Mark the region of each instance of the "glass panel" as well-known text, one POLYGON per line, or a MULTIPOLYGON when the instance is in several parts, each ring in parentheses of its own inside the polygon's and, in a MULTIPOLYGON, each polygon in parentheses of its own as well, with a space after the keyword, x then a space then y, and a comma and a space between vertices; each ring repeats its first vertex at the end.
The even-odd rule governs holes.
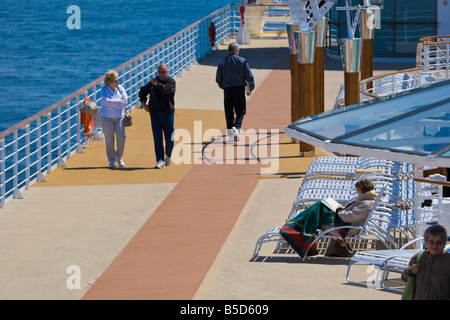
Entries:
POLYGON ((395 52, 398 54, 416 54, 417 45, 421 37, 428 36, 432 36, 436 34, 436 27, 433 25, 405 25, 397 24, 395 32, 395 52))
POLYGON ((324 113, 311 121, 302 123, 297 121, 293 126, 309 132, 324 139, 334 139, 340 136, 348 134, 355 131, 418 109, 431 104, 441 101, 445 98, 450 96, 450 84, 442 85, 426 90, 415 90, 403 96, 373 103, 363 104, 359 107, 355 107, 348 111, 337 110, 324 113), (333 116, 326 116, 331 114, 333 116))
POLYGON ((394 5, 392 0, 385 0, 384 3, 383 8, 380 13, 381 13, 381 22, 385 22, 383 23, 389 22, 393 22, 394 12, 394 5))
POLYGON ((350 137, 346 139, 342 139, 343 142, 347 142, 401 151, 425 154, 431 154, 444 147, 450 143, 450 102, 445 103, 428 110, 375 128, 350 137))
POLYGON ((435 12, 436 12, 436 0, 395 0, 395 18, 396 22, 409 22, 407 23, 416 22, 436 22, 435 12))
POLYGON ((445 157, 450 158, 450 150, 449 150, 445 152, 440 154, 440 157, 445 157))
POLYGON ((375 29, 374 43, 373 48, 375 56, 391 56, 394 54, 393 39, 393 27, 390 25, 382 25, 382 29, 375 29))
POLYGON ((338 28, 339 28, 337 24, 330 23, 329 26, 329 37, 330 37, 329 41, 329 45, 328 49, 332 52, 336 54, 339 54, 338 35, 338 28))

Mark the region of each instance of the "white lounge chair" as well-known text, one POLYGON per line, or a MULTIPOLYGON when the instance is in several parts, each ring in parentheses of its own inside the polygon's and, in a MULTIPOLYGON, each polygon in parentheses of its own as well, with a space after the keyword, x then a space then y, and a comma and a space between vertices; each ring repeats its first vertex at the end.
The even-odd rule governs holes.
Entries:
MULTIPOLYGON (((381 250, 361 251, 357 253, 350 259, 347 270, 346 279, 348 283, 355 285, 359 285, 371 287, 371 286, 398 293, 402 293, 403 289, 392 288, 385 285, 385 284, 388 279, 390 272, 402 273, 407 268, 412 257, 420 251, 424 250, 423 238, 420 237, 404 245, 402 248, 394 250, 381 250), (376 273, 374 279, 376 283, 375 284, 367 282, 351 280, 350 275, 352 267, 357 263, 371 265, 375 267, 376 273), (414 245, 416 249, 411 249, 409 248, 414 245)), ((446 246, 445 251, 450 252, 450 244, 446 246)))
MULTIPOLYGON (((390 236, 386 230, 389 225, 390 214, 383 212, 377 212, 376 209, 380 202, 386 188, 386 184, 381 187, 378 196, 363 226, 362 227, 356 226, 344 226, 334 227, 318 233, 315 239, 309 248, 311 248, 318 239, 325 237, 335 237, 328 234, 331 232, 342 228, 349 229, 355 229, 359 230, 357 235, 350 237, 352 239, 357 238, 359 239, 366 235, 373 235, 382 242, 388 248, 397 248, 393 240, 392 236, 390 236)), ((255 260, 258 256, 262 245, 267 242, 277 242, 276 249, 280 248, 286 242, 279 232, 282 227, 275 227, 270 229, 257 240, 251 260, 255 260)), ((297 210, 293 210, 286 222, 290 220, 309 206, 303 203, 297 210)), ((307 251, 303 260, 304 261, 307 255, 307 251)))
POLYGON ((360 239, 364 236, 372 235, 379 240, 388 248, 397 248, 393 238, 388 232, 390 216, 388 213, 382 212, 378 212, 377 208, 384 194, 387 184, 385 184, 381 189, 363 225, 361 226, 356 226, 348 225, 335 227, 327 229, 317 234, 313 242, 309 246, 305 253, 305 255, 302 260, 304 261, 308 256, 308 252, 319 239, 326 237, 335 237, 329 234, 340 229, 349 229, 358 230, 358 233, 354 236, 346 238, 349 239, 360 239))

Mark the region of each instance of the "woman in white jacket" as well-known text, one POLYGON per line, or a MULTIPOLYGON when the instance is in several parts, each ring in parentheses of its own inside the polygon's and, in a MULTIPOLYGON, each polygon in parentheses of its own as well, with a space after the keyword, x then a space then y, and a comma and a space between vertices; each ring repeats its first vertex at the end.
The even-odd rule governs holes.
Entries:
POLYGON ((310 248, 310 244, 314 241, 317 229, 326 230, 330 228, 342 226, 342 234, 340 229, 328 232, 338 238, 344 238, 353 234, 358 229, 352 228, 346 228, 350 231, 346 234, 345 225, 362 226, 375 202, 378 196, 374 191, 374 186, 372 182, 364 178, 356 182, 355 186, 358 194, 354 201, 345 207, 338 207, 335 212, 321 201, 318 201, 299 213, 299 214, 289 221, 281 228, 280 233, 284 238, 303 259, 307 251, 309 255, 315 255, 317 252, 315 245, 310 248))
MULTIPOLYGON (((355 186, 358 194, 354 201, 349 204, 344 208, 342 207, 337 209, 336 212, 337 217, 334 226, 343 225, 361 226, 363 225, 378 196, 375 192, 373 183, 367 179, 362 179, 357 182, 355 186)), ((351 236, 359 232, 359 229, 350 229, 346 236, 351 236)))
POLYGON ((126 165, 125 164, 122 158, 125 147, 125 138, 126 140, 124 121, 125 111, 127 104, 128 97, 126 91, 119 83, 118 72, 111 70, 106 73, 104 82, 105 84, 101 89, 101 122, 106 145, 106 152, 109 163, 109 168, 114 168, 116 160, 120 168, 126 165), (117 146, 115 149, 115 137, 117 140, 117 146))

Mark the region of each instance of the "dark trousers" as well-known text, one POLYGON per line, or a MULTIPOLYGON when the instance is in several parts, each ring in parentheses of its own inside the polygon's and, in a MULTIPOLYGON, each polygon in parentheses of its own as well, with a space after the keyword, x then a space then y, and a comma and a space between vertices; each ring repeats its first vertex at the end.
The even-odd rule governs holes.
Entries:
POLYGON ((157 162, 160 160, 164 160, 164 153, 167 157, 171 157, 172 152, 174 144, 173 140, 174 124, 174 113, 166 113, 162 114, 150 114, 153 136, 154 144, 154 148, 157 162), (165 152, 164 149, 163 140, 165 140, 165 152))
POLYGON ((241 128, 244 116, 246 113, 246 107, 245 86, 234 86, 232 87, 228 87, 224 89, 224 107, 227 129, 231 129, 233 127, 239 129, 241 128))

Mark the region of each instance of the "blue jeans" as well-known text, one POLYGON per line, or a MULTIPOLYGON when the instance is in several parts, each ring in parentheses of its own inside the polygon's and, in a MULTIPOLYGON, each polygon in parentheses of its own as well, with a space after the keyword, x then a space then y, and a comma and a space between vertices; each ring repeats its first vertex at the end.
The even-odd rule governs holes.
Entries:
POLYGON ((156 162, 164 159, 164 153, 167 157, 171 157, 172 152, 174 144, 173 140, 174 124, 174 113, 166 113, 162 114, 150 114, 153 136, 154 142, 154 146, 156 158, 156 162), (165 152, 164 149, 163 140, 165 140, 165 152))

